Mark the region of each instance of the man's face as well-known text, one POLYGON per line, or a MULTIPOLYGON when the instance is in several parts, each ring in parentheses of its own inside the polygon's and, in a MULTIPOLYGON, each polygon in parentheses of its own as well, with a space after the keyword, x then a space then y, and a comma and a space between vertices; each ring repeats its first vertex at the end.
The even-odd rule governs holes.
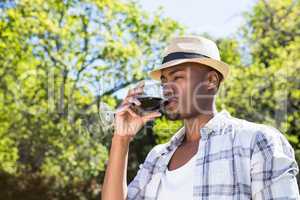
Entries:
POLYGON ((163 92, 165 97, 169 99, 168 103, 165 107, 165 114, 168 119, 172 120, 185 119, 192 118, 200 114, 208 112, 213 101, 213 99, 217 89, 216 87, 211 87, 209 83, 211 79, 218 77, 216 71, 212 70, 212 68, 196 63, 186 63, 167 68, 162 70, 161 76, 161 80, 163 87, 163 92))

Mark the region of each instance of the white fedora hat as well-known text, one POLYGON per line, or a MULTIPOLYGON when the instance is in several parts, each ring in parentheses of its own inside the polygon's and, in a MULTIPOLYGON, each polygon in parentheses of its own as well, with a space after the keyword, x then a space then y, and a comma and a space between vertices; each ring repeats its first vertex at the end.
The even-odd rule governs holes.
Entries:
POLYGON ((216 44, 212 41, 206 38, 197 36, 189 36, 185 37, 177 37, 171 40, 170 44, 166 48, 165 52, 163 54, 163 59, 162 64, 159 68, 155 69, 149 73, 150 77, 156 80, 160 80, 161 70, 167 68, 184 63, 191 62, 195 63, 199 63, 213 68, 221 73, 223 77, 223 80, 226 80, 229 74, 229 66, 225 63, 220 60, 220 56, 218 48, 216 44))

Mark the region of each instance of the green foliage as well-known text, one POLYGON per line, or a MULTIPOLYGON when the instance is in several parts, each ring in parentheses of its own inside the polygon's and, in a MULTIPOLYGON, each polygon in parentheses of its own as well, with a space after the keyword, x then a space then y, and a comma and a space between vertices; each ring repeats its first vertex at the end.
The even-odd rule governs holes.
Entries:
MULTIPOLYGON (((113 96, 117 91, 145 78, 147 74, 160 60, 165 41, 173 35, 183 34, 183 27, 171 19, 162 17, 161 11, 150 14, 142 10, 136 1, 104 0, 83 1, 29 0, 21 0, 0 8, 0 181, 0 196, 7 199, 99 199, 106 161, 111 140, 111 130, 104 127, 98 115, 101 111, 100 102, 104 102, 114 109, 121 101, 113 96)), ((259 0, 252 10, 245 14, 246 23, 240 30, 240 37, 224 38, 217 39, 222 59, 231 66, 230 78, 221 86, 217 101, 218 110, 225 108, 234 116, 252 121, 268 124, 276 127, 286 135, 296 151, 296 159, 300 161, 299 135, 300 131, 300 81, 298 75, 300 71, 300 20, 299 16, 300 4, 299 0, 273 0, 267 1, 259 0)), ((180 121, 171 122, 162 117, 144 127, 131 145, 128 170, 128 182, 134 177, 139 165, 153 146, 159 143, 164 143, 184 124, 180 121)))
POLYGON ((156 138, 156 143, 159 144, 166 143, 174 134, 175 133, 183 126, 183 122, 181 121, 172 121, 168 120, 163 116, 162 118, 155 120, 155 125, 153 126, 153 130, 155 134, 156 138))
POLYGON ((297 75, 300 71, 299 58, 300 42, 300 33, 299 35, 300 22, 298 17, 300 5, 299 1, 268 1, 269 2, 259 1, 257 5, 253 8, 253 12, 246 13, 247 24, 244 28, 244 37, 250 50, 252 59, 252 64, 245 67, 233 67, 231 79, 225 83, 226 92, 222 101, 234 115, 254 121, 269 124, 278 128, 288 137, 295 148, 299 148, 298 144, 299 138, 299 117, 297 110, 299 111, 299 85, 300 81, 297 75))
POLYGON ((299 76, 300 68, 300 19, 299 17, 300 1, 294 1, 290 0, 284 1, 277 1, 273 0, 269 1, 260 0, 251 11, 245 14, 247 22, 243 29, 243 39, 245 48, 249 49, 251 59, 248 65, 243 67, 233 66, 230 79, 225 83, 224 88, 220 94, 219 106, 221 104, 235 116, 257 122, 271 125, 279 129, 288 139, 295 149, 297 161, 300 162, 300 148, 299 144, 300 130, 299 122, 300 118, 299 112, 300 104, 299 92, 300 84, 299 76))
MULTIPOLYGON (((170 19, 161 17, 160 13, 151 15, 140 9, 136 2, 112 1, 62 1, 22 0, 0 8, 0 132, 0 170, 6 175, 2 177, 11 183, 22 182, 24 188, 16 191, 16 195, 31 191, 32 183, 44 178, 45 181, 40 182, 42 188, 49 191, 43 195, 34 197, 40 199, 93 199, 99 197, 105 164, 108 158, 109 139, 112 134, 100 122, 98 113, 101 111, 99 106, 102 101, 107 103, 114 108, 118 102, 112 95, 120 89, 145 77, 147 71, 153 68, 165 42, 173 34, 180 34, 183 30, 178 23, 170 19), (84 189, 80 189, 78 185, 82 185, 84 189), (55 184, 49 184, 54 179, 55 184), (24 174, 31 178, 24 178, 24 174)), ((34 199, 33 193, 28 199, 34 199)))

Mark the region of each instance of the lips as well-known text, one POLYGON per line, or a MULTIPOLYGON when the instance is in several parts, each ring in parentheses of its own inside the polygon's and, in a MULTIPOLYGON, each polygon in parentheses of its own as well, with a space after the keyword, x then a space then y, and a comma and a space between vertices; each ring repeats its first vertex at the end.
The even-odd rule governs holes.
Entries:
POLYGON ((175 97, 171 97, 167 99, 165 106, 167 107, 171 107, 177 104, 178 103, 178 99, 175 97))
POLYGON ((178 100, 176 97, 171 97, 173 98, 169 98, 168 101, 171 102, 176 102, 177 104, 178 100))

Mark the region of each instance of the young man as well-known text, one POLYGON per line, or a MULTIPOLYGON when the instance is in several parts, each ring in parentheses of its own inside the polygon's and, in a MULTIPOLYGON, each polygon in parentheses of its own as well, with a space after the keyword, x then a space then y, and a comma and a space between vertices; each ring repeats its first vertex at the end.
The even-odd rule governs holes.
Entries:
POLYGON ((172 120, 180 119, 184 121, 184 126, 171 139, 168 143, 155 146, 149 153, 133 181, 127 186, 126 180, 127 160, 129 144, 136 134, 146 122, 160 116, 160 112, 154 112, 144 116, 140 116, 132 110, 131 104, 141 105, 135 97, 143 92, 143 84, 130 91, 122 103, 116 116, 115 129, 102 191, 102 200, 140 199, 177 200, 207 199, 212 200, 241 200, 252 199, 256 200, 293 199, 300 199, 297 182, 295 177, 298 172, 298 166, 295 160, 294 151, 285 137, 275 128, 232 117, 225 109, 217 113, 215 106, 215 96, 221 83, 228 78, 229 67, 220 60, 219 51, 214 42, 202 37, 180 37, 172 40, 165 52, 162 67, 150 73, 151 77, 162 82, 164 90, 164 96, 169 99, 168 103, 165 108, 165 116, 172 120))

